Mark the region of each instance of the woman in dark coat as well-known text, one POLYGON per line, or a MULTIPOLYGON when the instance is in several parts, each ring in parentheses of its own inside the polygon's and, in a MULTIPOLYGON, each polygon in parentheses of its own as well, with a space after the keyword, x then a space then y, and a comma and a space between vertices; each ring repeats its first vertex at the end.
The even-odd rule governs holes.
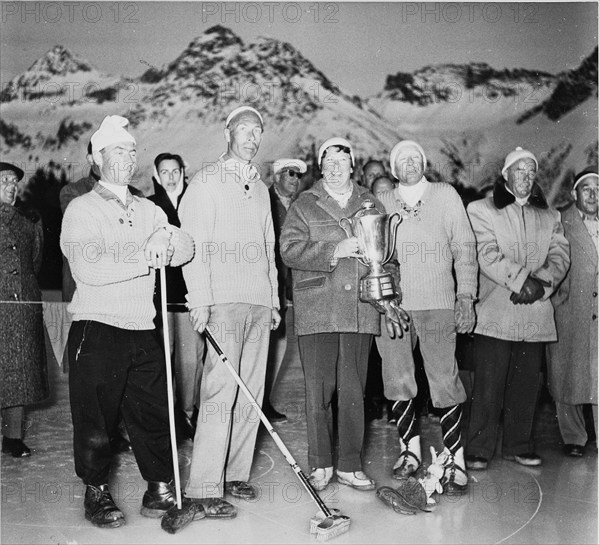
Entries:
POLYGON ((364 434, 364 412, 363 399, 369 352, 373 335, 380 334, 380 315, 373 306, 358 300, 360 278, 367 273, 367 268, 354 258, 359 254, 357 237, 348 238, 338 222, 341 218, 351 216, 360 209, 363 202, 370 199, 383 214, 383 207, 367 189, 351 180, 354 158, 350 143, 341 138, 331 138, 320 147, 318 158, 323 177, 311 188, 303 192, 290 207, 281 233, 280 244, 283 261, 292 269, 295 325, 305 379, 310 475, 311 484, 318 490, 325 488, 333 476, 333 399, 337 390, 339 453, 337 461, 337 481, 360 490, 373 490, 376 484, 363 472, 361 456, 364 434))
POLYGON ((43 239, 42 227, 39 218, 28 218, 16 206, 17 186, 25 174, 17 167, 7 163, 0 163, 0 299, 1 303, 0 318, 0 402, 2 417, 2 452, 17 457, 31 456, 31 450, 23 443, 23 428, 24 406, 42 401, 47 397, 49 392, 41 295, 36 277, 41 267, 43 239))

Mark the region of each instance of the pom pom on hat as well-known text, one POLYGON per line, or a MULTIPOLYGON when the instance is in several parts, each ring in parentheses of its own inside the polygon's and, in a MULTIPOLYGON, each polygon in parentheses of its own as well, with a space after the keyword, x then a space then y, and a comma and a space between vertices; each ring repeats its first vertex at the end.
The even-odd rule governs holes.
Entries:
POLYGON ((137 144, 134 138, 126 129, 130 122, 125 118, 118 115, 111 115, 104 118, 99 128, 91 137, 92 151, 100 151, 110 145, 122 142, 129 142, 137 144))
POLYGON ((276 174, 280 171, 285 168, 294 167, 298 168, 299 172, 303 174, 307 172, 307 166, 305 162, 301 160, 297 159, 289 159, 283 158, 279 159, 273 163, 273 174, 276 174))
POLYGON ((501 172, 503 177, 506 178, 505 174, 511 165, 521 159, 531 159, 535 162, 536 168, 536 172, 539 167, 537 160, 533 153, 520 147, 518 147, 508 154, 505 159, 504 165, 501 172))
POLYGON ((402 140, 395 145, 392 149, 390 153, 390 170, 392 175, 396 178, 398 177, 395 171, 395 161, 401 150, 407 147, 413 147, 417 149, 421 155, 423 159, 423 170, 425 171, 427 167, 427 159, 425 153, 423 149, 417 142, 410 140, 402 140))
POLYGON ((350 151, 352 166, 353 168, 355 164, 355 159, 352 147, 349 141, 343 138, 339 137, 334 137, 325 141, 320 147, 318 153, 318 164, 320 168, 322 160, 323 155, 327 149, 332 146, 340 146, 347 147, 350 151))
POLYGON ((255 114, 259 119, 262 127, 264 126, 264 122, 262 117, 260 113, 254 108, 249 106, 240 106, 232 111, 227 117, 225 124, 226 128, 228 127, 230 123, 235 117, 244 112, 251 112, 255 114))

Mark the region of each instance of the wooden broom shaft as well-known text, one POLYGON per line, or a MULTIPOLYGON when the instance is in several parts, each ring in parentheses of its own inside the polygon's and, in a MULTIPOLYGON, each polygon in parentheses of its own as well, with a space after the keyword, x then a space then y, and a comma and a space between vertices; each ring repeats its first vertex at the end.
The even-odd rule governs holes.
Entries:
POLYGON ((167 383, 168 408, 171 446, 172 452, 177 508, 182 510, 182 503, 177 445, 175 425, 172 368, 170 348, 170 339, 168 323, 167 306, 167 292, 165 267, 161 267, 160 272, 161 306, 163 329, 163 337, 166 367, 167 383))

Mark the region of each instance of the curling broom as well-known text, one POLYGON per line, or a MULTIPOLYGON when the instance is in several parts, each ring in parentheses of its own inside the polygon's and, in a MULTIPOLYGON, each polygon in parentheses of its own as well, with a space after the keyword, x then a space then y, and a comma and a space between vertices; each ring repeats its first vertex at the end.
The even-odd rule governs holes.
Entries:
POLYGON ((215 350, 222 361, 226 366, 238 385, 259 415, 265 427, 274 440, 279 449, 292 469, 296 474, 309 494, 319 507, 320 511, 311 521, 310 532, 316 535, 317 541, 323 542, 348 531, 350 526, 350 517, 339 514, 338 510, 329 509, 318 495, 301 469, 269 421, 251 393, 224 353, 216 340, 207 327, 204 331, 205 336, 215 350))
POLYGON ((163 337, 166 367, 169 423, 170 431, 170 438, 172 454, 176 497, 176 505, 172 506, 163 516, 161 522, 161 528, 172 535, 181 530, 191 523, 194 519, 203 518, 200 513, 197 513, 197 508, 191 499, 187 498, 182 499, 180 480, 180 474, 175 425, 173 388, 169 330, 167 320, 167 292, 165 266, 160 269, 161 308, 163 323, 163 337))

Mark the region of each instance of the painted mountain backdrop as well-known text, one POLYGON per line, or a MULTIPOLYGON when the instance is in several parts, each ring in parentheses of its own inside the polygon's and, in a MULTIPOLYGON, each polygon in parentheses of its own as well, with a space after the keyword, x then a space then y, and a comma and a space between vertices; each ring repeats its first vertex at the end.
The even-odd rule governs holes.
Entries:
POLYGON ((89 137, 106 114, 120 114, 130 118, 139 148, 139 172, 136 185, 148 191, 154 155, 166 150, 181 153, 189 164, 190 175, 224 151, 223 122, 228 112, 238 104, 251 103, 263 113, 267 127, 257 160, 264 165, 264 178, 269 177, 268 164, 281 156, 297 156, 314 163, 314 149, 325 139, 336 134, 350 139, 361 162, 369 158, 386 159, 390 148, 401 138, 416 138, 426 149, 434 178, 479 187, 496 177, 504 154, 518 145, 531 149, 541 160, 543 181, 552 198, 558 198, 566 177, 597 158, 597 48, 574 70, 556 75, 523 69, 495 69, 484 63, 430 65, 414 72, 389 75, 381 92, 368 98, 351 95, 339 87, 289 43, 262 37, 246 44, 228 28, 216 25, 194 40, 175 60, 161 67, 152 66, 139 78, 104 74, 62 46, 56 46, 21 75, 8 82, 0 92, 0 152, 4 160, 18 162, 30 174, 43 164, 72 181, 86 172, 84 154, 89 137))

